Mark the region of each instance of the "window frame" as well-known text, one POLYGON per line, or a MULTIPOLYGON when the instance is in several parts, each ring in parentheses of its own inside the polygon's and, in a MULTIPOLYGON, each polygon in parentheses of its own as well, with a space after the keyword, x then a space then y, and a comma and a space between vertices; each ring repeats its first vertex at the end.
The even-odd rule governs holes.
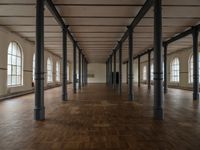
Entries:
POLYGON ((48 57, 47 60, 47 83, 49 84, 53 83, 53 61, 51 57, 48 57), (50 61, 50 65, 49 63, 50 61), (50 68, 49 69, 49 67, 50 67, 50 68), (49 81, 49 79, 50 79, 50 80, 49 81))
POLYGON ((171 62, 170 65, 170 82, 175 83, 179 83, 180 81, 180 61, 178 57, 174 57, 171 62))
MULTIPOLYGON (((188 82, 189 84, 193 84, 193 53, 192 53, 189 58, 188 63, 188 82)), ((199 56, 199 60, 198 60, 200 65, 200 63, 200 52, 198 52, 199 56)), ((199 77, 199 84, 200 82, 200 75, 199 77)), ((200 66, 199 64, 199 72, 200 70, 200 66)))
POLYGON ((7 87, 18 87, 23 86, 23 59, 24 61, 23 56, 23 50, 20 44, 18 43, 20 42, 15 41, 11 41, 8 46, 7 53, 7 87), (13 65, 13 59, 17 60, 16 61, 13 65), (14 52, 14 45, 16 49, 15 50, 15 55, 14 52), (15 84, 14 81, 12 81, 15 76, 15 84), (13 73, 13 70, 15 70, 15 73, 13 73), (9 83, 9 78, 11 79, 9 83), (11 48, 11 53, 10 50, 10 46, 11 48), (18 81, 19 78, 19 83, 18 81))
POLYGON ((61 67, 60 63, 61 65, 60 61, 57 61, 56 64, 56 82, 60 82, 61 80, 61 71, 60 73, 61 69, 61 67))
POLYGON ((145 64, 143 67, 142 73, 143 72, 142 80, 145 81, 147 81, 147 66, 145 64))

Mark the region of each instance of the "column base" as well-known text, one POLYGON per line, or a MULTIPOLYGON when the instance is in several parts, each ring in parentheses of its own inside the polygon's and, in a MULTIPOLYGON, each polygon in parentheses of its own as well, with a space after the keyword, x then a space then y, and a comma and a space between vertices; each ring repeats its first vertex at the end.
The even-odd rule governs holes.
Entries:
POLYGON ((131 101, 133 100, 133 95, 132 94, 128 94, 128 100, 131 101))
POLYGON ((38 121, 42 121, 45 120, 45 108, 44 107, 42 108, 35 108, 34 111, 34 119, 38 121))
POLYGON ((67 101, 68 99, 67 93, 66 95, 63 95, 62 98, 63 101, 67 101))
POLYGON ((157 120, 163 120, 164 118, 163 109, 161 108, 157 109, 154 109, 154 119, 157 120))
POLYGON ((168 91, 168 89, 164 89, 164 90, 165 95, 168 91))
POLYGON ((199 93, 193 93, 193 100, 199 100, 199 93))

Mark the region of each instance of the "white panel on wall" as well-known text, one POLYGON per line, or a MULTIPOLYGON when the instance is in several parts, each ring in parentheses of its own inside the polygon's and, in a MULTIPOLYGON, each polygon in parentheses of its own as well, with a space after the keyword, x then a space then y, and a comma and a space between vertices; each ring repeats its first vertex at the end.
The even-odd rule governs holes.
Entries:
POLYGON ((106 83, 106 64, 100 63, 89 63, 88 66, 88 83, 106 83))

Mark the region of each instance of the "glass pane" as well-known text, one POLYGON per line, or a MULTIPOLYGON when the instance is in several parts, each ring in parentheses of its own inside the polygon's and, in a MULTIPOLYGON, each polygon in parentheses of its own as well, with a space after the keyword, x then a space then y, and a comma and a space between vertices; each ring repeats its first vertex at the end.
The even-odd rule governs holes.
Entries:
POLYGON ((13 55, 16 55, 17 53, 16 47, 14 45, 12 52, 13 55))
POLYGON ((20 78, 21 80, 20 76, 17 76, 17 83, 19 86, 21 82, 20 78))
POLYGON ((12 66, 12 75, 16 75, 17 73, 17 67, 16 66, 12 66))
POLYGON ((21 67, 17 67, 17 75, 21 75, 21 67))
POLYGON ((17 61, 16 56, 12 56, 12 65, 16 65, 17 63, 17 61))
POLYGON ((11 59, 12 61, 11 56, 11 55, 8 55, 8 64, 11 64, 11 59))
POLYGON ((17 56, 21 57, 21 55, 20 48, 18 46, 17 55, 17 56))
POLYGON ((19 57, 17 57, 17 66, 21 66, 21 58, 19 57))
POLYGON ((8 70, 7 71, 8 75, 11 75, 11 67, 12 66, 8 65, 8 70))
POLYGON ((12 76, 12 85, 16 85, 17 83, 17 77, 16 76, 12 76))
POLYGON ((8 75, 7 84, 10 85, 11 85, 11 77, 12 76, 8 75))

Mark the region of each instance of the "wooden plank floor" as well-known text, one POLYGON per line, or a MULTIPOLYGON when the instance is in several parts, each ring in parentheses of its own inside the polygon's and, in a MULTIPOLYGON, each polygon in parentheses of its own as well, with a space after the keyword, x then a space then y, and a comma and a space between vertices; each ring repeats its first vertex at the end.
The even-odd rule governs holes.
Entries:
POLYGON ((199 103, 192 100, 192 92, 188 91, 173 89, 169 89, 169 93, 165 97, 165 121, 156 121, 152 119, 153 97, 153 89, 149 92, 144 84, 140 89, 135 86, 135 102, 127 102, 127 86, 123 84, 123 95, 119 96, 113 89, 107 87, 103 84, 90 84, 73 96, 71 87, 69 88, 70 100, 64 104, 61 100, 61 87, 52 89, 45 92, 46 120, 42 122, 33 121, 34 96, 33 94, 13 99, 0 102, 0 150, 65 150, 103 150, 107 149, 114 150, 186 150, 200 150, 200 112, 199 103))

